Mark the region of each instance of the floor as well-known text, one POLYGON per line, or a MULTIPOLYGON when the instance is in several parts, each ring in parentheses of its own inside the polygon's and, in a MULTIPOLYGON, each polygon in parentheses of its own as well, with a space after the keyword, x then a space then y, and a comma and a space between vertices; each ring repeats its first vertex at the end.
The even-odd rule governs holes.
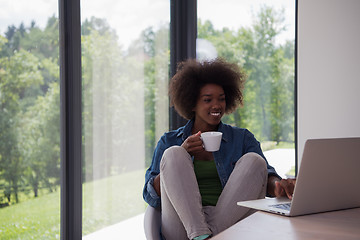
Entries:
POLYGON ((144 214, 140 214, 131 218, 100 230, 85 236, 81 239, 86 240, 122 240, 126 239, 141 240, 146 240, 143 225, 144 214))
MULTIPOLYGON (((143 222, 144 214, 140 214, 131 218, 100 230, 91 234, 84 236, 82 240, 115 240, 126 239, 147 240, 144 233, 143 222)), ((275 168, 277 172, 281 177, 286 178, 286 174, 295 164, 295 149, 274 149, 276 150, 265 151, 264 154, 270 164, 275 168)))

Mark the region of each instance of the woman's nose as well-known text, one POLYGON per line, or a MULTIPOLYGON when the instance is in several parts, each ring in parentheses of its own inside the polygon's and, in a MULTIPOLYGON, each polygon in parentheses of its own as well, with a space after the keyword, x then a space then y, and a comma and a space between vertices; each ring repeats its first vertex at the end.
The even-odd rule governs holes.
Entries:
POLYGON ((224 101, 219 99, 217 100, 215 100, 214 103, 215 105, 221 107, 224 101))
POLYGON ((219 101, 215 101, 213 105, 212 106, 213 109, 217 109, 216 110, 221 108, 221 105, 219 101))

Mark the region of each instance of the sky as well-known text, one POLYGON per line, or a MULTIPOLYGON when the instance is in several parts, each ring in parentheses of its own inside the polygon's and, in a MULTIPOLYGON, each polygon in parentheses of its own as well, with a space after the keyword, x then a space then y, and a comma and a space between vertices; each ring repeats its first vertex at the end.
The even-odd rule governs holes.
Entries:
MULTIPOLYGON (((118 34, 120 43, 124 46, 128 46, 131 41, 137 38, 142 30, 149 26, 153 26, 157 27, 161 24, 165 24, 169 22, 170 18, 169 10, 170 6, 170 0, 85 0, 81 0, 81 17, 82 21, 93 16, 100 18, 105 18, 108 22, 111 28, 115 29, 118 34)), ((251 26, 254 17, 262 5, 266 4, 272 6, 278 10, 284 7, 286 20, 286 24, 290 30, 282 35, 280 41, 282 42, 287 39, 294 39, 295 17, 295 0, 250 0, 246 1, 238 0, 198 0, 198 17, 204 20, 210 20, 216 29, 220 29, 224 27, 235 30, 242 26, 251 26)), ((0 0, 0 34, 4 35, 9 25, 19 26, 22 21, 27 28, 33 19, 40 28, 45 27, 47 19, 53 15, 58 16, 58 4, 57 0, 0 0)))
POLYGON ((198 0, 198 18, 203 20, 208 19, 213 23, 215 29, 222 29, 223 27, 227 27, 232 30, 236 30, 242 27, 248 27, 252 25, 254 18, 259 11, 261 7, 265 5, 269 6, 273 6, 274 9, 278 11, 284 8, 285 21, 288 31, 279 36, 279 42, 283 42, 287 40, 291 40, 295 39, 295 0, 221 0, 198 0))

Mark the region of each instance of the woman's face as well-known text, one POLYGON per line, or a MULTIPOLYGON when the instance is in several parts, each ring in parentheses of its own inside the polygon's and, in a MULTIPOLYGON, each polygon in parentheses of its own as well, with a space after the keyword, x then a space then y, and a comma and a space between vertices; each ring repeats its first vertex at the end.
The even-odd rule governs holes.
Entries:
POLYGON ((226 106, 225 95, 223 88, 221 86, 214 84, 207 84, 201 88, 199 96, 196 105, 193 110, 195 113, 195 126, 201 130, 204 131, 214 130, 220 122, 222 117, 224 114, 226 106))

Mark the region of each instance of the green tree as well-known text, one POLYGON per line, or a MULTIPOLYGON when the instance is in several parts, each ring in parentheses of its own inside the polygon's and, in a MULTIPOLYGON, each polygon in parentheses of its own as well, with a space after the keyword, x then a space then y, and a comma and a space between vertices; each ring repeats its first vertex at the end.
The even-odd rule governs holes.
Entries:
POLYGON ((20 40, 21 35, 17 30, 17 28, 13 25, 9 26, 8 25, 8 29, 5 35, 7 39, 6 48, 5 48, 7 57, 8 56, 13 55, 14 52, 19 50, 20 40))
MULTIPOLYGON (((86 35, 82 35, 82 70, 83 74, 82 78, 83 86, 83 145, 84 152, 83 156, 86 161, 83 160, 84 170, 83 168, 85 181, 102 178, 110 175, 113 165, 112 161, 113 157, 112 153, 113 151, 111 143, 114 129, 112 127, 113 115, 121 110, 114 108, 121 105, 116 105, 112 96, 115 96, 114 92, 120 88, 124 88, 125 86, 117 83, 114 79, 118 81, 123 78, 118 71, 124 68, 123 64, 121 48, 118 46, 116 34, 109 27, 105 20, 92 17, 90 21, 86 20, 83 26, 83 31, 86 35), (97 171, 93 171, 95 166, 97 171)), ((116 94, 117 98, 122 98, 122 95, 116 94)), ((119 126, 123 120, 119 119, 119 126)), ((121 138, 120 141, 125 141, 121 138)))
POLYGON ((285 45, 280 47, 277 52, 280 63, 279 64, 279 76, 276 82, 274 82, 272 90, 271 115, 272 116, 271 123, 272 134, 271 139, 277 142, 284 141, 290 142, 294 141, 294 65, 294 46, 293 42, 288 41, 285 45))
POLYGON ((18 115, 21 110, 20 100, 26 88, 32 85, 38 85, 42 84, 43 80, 39 69, 40 67, 38 59, 30 53, 22 50, 20 50, 10 57, 4 57, 0 59, 0 113, 1 117, 0 124, 0 152, 1 156, 0 165, 0 177, 6 181, 7 187, 5 195, 9 195, 9 189, 14 195, 16 203, 19 201, 18 192, 20 182, 23 171, 23 157, 21 156, 17 145, 19 133, 22 129, 19 129, 19 120, 18 115))
POLYGON ((58 19, 54 16, 48 18, 46 26, 43 30, 36 26, 31 25, 30 27, 26 28, 26 30, 20 39, 20 43, 19 44, 20 48, 32 53, 42 62, 41 69, 41 73, 44 79, 43 85, 37 86, 32 86, 26 89, 26 91, 24 94, 27 99, 27 104, 23 107, 26 107, 34 104, 34 102, 39 95, 45 95, 51 83, 59 81, 59 74, 53 71, 58 71, 59 51, 59 30, 58 19))
POLYGON ((145 124, 145 166, 149 166, 151 162, 153 153, 158 139, 163 133, 168 130, 168 122, 164 120, 168 117, 168 101, 167 90, 169 75, 169 57, 170 59, 168 38, 169 32, 169 27, 165 25, 155 31, 151 28, 145 29, 141 35, 142 40, 144 44, 143 50, 145 55, 147 56, 144 65, 144 102, 145 124))
POLYGON ((270 113, 272 98, 278 95, 271 94, 271 93, 274 82, 278 81, 279 75, 278 67, 280 66, 280 62, 278 58, 277 49, 275 45, 275 38, 285 29, 284 26, 282 14, 272 9, 274 8, 263 6, 257 16, 257 20, 253 26, 254 30, 254 47, 253 57, 248 60, 252 70, 249 76, 249 81, 254 81, 255 85, 254 91, 256 92, 256 106, 258 110, 258 116, 261 116, 261 136, 266 140, 271 140, 271 113, 270 113))
MULTIPOLYGON (((24 28, 23 33, 20 38, 19 47, 36 55, 39 59, 43 60, 44 58, 53 59, 58 59, 59 55, 59 27, 58 18, 54 16, 48 17, 47 23, 44 29, 41 29, 35 25, 31 25, 30 27, 24 28)), ((20 32, 20 25, 16 32, 20 32)), ((44 82, 47 83, 47 81, 44 82)))
POLYGON ((30 107, 26 112, 21 115, 21 120, 20 120, 22 131, 19 135, 21 141, 18 142, 23 158, 23 162, 25 169, 25 176, 32 188, 35 197, 38 197, 38 191, 40 187, 45 187, 51 192, 61 183, 59 182, 60 172, 60 111, 59 113, 60 98, 59 94, 60 90, 58 82, 54 82, 50 86, 48 91, 45 96, 39 96, 34 105, 30 107))
MULTIPOLYGON (((49 89, 53 83, 59 82, 59 78, 58 55, 59 57, 58 44, 59 35, 58 26, 58 20, 54 15, 48 19, 48 21, 44 31, 37 27, 34 20, 28 29, 22 22, 18 28, 10 26, 6 34, 7 42, 0 51, 4 65, 8 61, 7 72, 11 72, 14 76, 12 80, 12 84, 18 84, 14 79, 19 80, 16 74, 25 75, 29 74, 28 70, 18 68, 13 64, 11 64, 11 59, 16 59, 19 54, 25 55, 34 57, 29 62, 26 58, 22 64, 31 64, 36 65, 36 73, 41 81, 28 82, 26 86, 18 85, 19 92, 15 94, 12 88, 3 88, 6 95, 17 94, 17 98, 12 98, 12 103, 7 97, 6 104, 16 105, 16 111, 11 113, 12 118, 17 120, 11 129, 13 138, 12 142, 13 146, 21 146, 27 141, 27 146, 35 152, 38 148, 41 141, 57 142, 57 144, 52 144, 53 148, 58 149, 57 155, 59 155, 59 143, 60 139, 59 135, 60 127, 58 118, 53 119, 53 125, 47 125, 51 134, 46 135, 47 131, 39 129, 44 125, 34 125, 37 114, 35 106, 40 104, 39 98, 44 97, 52 89, 49 89), (36 135, 41 136, 37 141, 33 141, 28 137, 32 135, 33 139, 36 135), (21 127, 21 131, 15 131, 15 127, 21 127), (33 126, 35 129, 28 129, 28 125, 33 126), (25 133, 24 129, 31 131, 25 133), (39 133, 39 131, 43 131, 45 134, 39 133), (31 122, 33 124, 24 124, 31 122), (57 136, 57 140, 53 139, 57 136)), ((51 191, 54 189, 54 183, 59 183, 60 176, 58 159, 52 156, 56 164, 49 164, 50 159, 44 159, 44 157, 34 157, 34 153, 30 154, 26 153, 26 148, 20 147, 17 151, 17 159, 23 163, 18 169, 18 175, 22 177, 22 185, 32 185, 35 197, 37 196, 38 188, 41 183, 51 191), (32 162, 31 163, 28 156, 32 156, 32 162), (42 165, 46 166, 42 168, 36 166, 42 166, 42 165)), ((60 111, 59 102, 51 107, 56 112, 60 111)), ((48 120, 53 111, 48 111, 43 117, 48 120)), ((16 170, 8 171, 11 166, 6 166, 4 172, 13 172, 16 170)), ((4 191, 9 192, 9 187, 4 191)), ((32 75, 28 75, 29 80, 32 75)), ((5 127, 5 123, 1 126, 5 127)))

